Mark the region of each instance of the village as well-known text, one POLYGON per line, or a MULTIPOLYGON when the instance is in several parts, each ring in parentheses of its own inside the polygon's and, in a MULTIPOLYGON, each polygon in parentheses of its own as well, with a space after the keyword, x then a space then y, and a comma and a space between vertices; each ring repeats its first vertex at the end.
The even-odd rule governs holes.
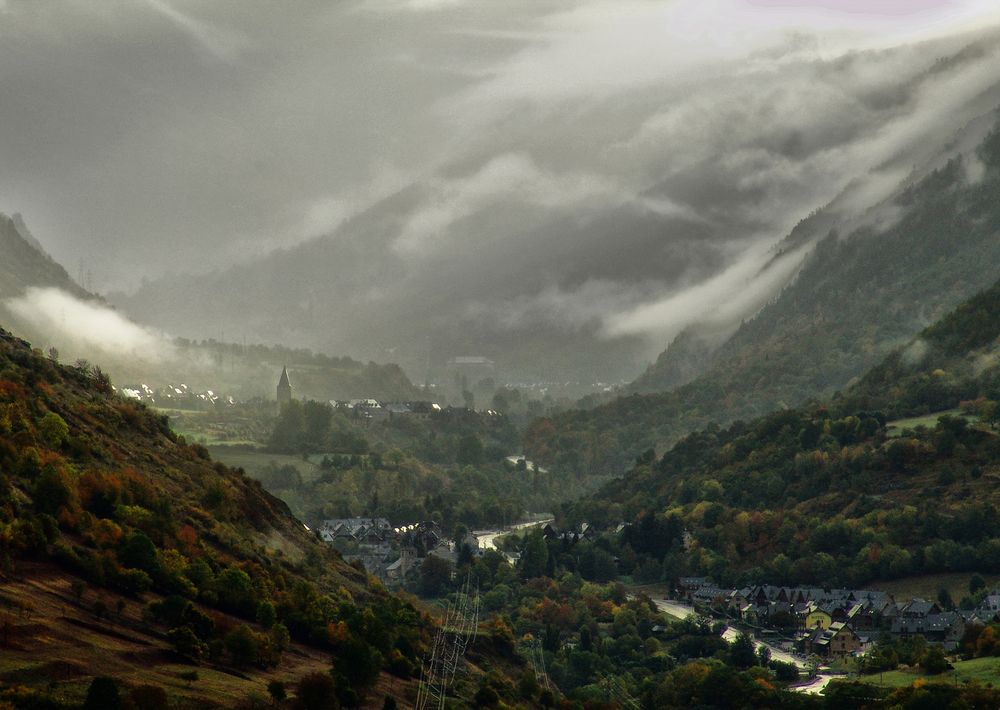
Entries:
POLYGON ((955 651, 965 635, 968 626, 985 626, 1000 620, 1000 591, 987 594, 976 608, 971 610, 945 609, 938 602, 917 598, 898 600, 886 591, 757 585, 735 589, 718 587, 705 577, 681 577, 674 590, 672 602, 665 605, 672 614, 694 613, 725 621, 734 627, 748 632, 771 645, 803 658, 813 657, 822 662, 862 656, 882 639, 897 641, 920 636, 929 644, 941 646, 945 652, 955 651))
POLYGON ((501 555, 510 565, 517 565, 519 553, 500 550, 494 544, 497 537, 513 530, 546 523, 548 518, 516 524, 505 530, 467 531, 455 540, 449 539, 435 521, 424 521, 398 526, 381 517, 354 517, 324 520, 314 531, 322 540, 339 551, 348 562, 362 564, 367 572, 379 578, 389 589, 401 588, 409 576, 417 572, 428 558, 435 558, 448 564, 454 574, 454 569, 464 555, 471 559, 492 550, 501 555))

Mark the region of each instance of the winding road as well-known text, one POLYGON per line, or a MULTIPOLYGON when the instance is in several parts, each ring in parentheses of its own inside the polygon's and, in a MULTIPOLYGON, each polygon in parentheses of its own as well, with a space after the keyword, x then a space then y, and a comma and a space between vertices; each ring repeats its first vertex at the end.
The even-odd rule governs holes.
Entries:
MULTIPOLYGON (((683 619, 696 612, 693 606, 675 600, 659 599, 653 599, 654 603, 659 610, 678 619, 683 619)), ((764 647, 770 649, 771 659, 793 664, 801 670, 809 669, 809 664, 801 658, 793 655, 782 649, 770 644, 755 639, 754 644, 757 649, 764 647)), ((811 694, 821 694, 829 682, 836 676, 824 674, 819 674, 807 683, 790 687, 789 690, 811 694)), ((735 628, 727 626, 721 637, 732 644, 740 632, 735 628)))
POLYGON ((495 542, 497 538, 515 531, 533 527, 541 526, 553 522, 554 518, 546 518, 541 520, 518 523, 507 528, 503 529, 494 530, 472 531, 479 542, 480 548, 485 550, 497 548, 495 542))

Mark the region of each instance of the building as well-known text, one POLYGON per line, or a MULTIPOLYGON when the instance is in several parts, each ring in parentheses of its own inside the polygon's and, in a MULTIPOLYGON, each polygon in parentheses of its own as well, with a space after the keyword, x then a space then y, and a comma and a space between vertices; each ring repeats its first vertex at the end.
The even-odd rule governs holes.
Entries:
POLYGON ((862 649, 862 644, 861 640, 848 624, 841 622, 832 622, 828 629, 818 628, 807 637, 806 652, 828 658, 842 657, 853 654, 862 649))
POLYGON ((807 630, 813 630, 818 628, 824 630, 828 629, 834 622, 832 615, 825 609, 810 600, 805 607, 804 626, 807 630))
POLYGON ((277 402, 280 408, 284 406, 292 401, 292 388, 290 384, 286 368, 284 366, 276 389, 277 402))

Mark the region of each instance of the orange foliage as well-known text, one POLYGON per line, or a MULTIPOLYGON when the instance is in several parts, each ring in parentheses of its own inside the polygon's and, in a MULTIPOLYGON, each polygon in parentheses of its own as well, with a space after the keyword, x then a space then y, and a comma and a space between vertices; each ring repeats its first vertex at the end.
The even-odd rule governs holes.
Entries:
POLYGON ((27 396, 27 392, 23 386, 10 380, 0 380, 0 397, 2 397, 13 400, 25 400, 27 396))
POLYGON ((109 500, 116 500, 120 498, 122 490, 122 484, 118 477, 109 472, 90 470, 83 473, 77 481, 77 488, 78 496, 85 506, 89 506, 95 497, 101 495, 109 500))
POLYGON ((882 554, 882 547, 877 543, 871 543, 867 556, 867 561, 872 564, 877 564, 881 558, 882 554))
POLYGON ((994 630, 992 626, 987 626, 980 634, 976 642, 976 655, 980 657, 994 655, 997 645, 997 641, 994 630))
POLYGON ((189 555, 195 551, 198 540, 198 534, 194 527, 189 524, 185 524, 177 531, 177 539, 183 552, 189 555))
POLYGON ((757 686, 763 689, 769 691, 773 691, 775 687, 764 678, 758 678, 754 681, 757 686))
POLYGON ((570 628, 575 626, 576 616, 572 608, 565 604, 559 603, 547 598, 543 598, 536 608, 535 615, 538 620, 545 624, 551 624, 559 628, 570 628))
POLYGON ((342 621, 338 622, 331 622, 327 624, 327 635, 330 642, 336 645, 348 639, 350 635, 349 627, 342 621))
POLYGON ((87 532, 87 537, 98 547, 104 548, 117 546, 123 535, 121 528, 111 520, 105 519, 98 519, 87 532))
POLYGON ((40 465, 44 467, 45 465, 50 464, 58 470, 62 471, 62 466, 65 460, 59 453, 46 449, 39 449, 39 459, 40 465))

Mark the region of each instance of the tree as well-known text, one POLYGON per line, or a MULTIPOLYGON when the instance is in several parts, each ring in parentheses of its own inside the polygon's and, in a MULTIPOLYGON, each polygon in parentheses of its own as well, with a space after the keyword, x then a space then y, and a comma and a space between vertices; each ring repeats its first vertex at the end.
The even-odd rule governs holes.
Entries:
POLYGON ((421 564, 419 576, 419 592, 422 596, 429 597, 440 596, 449 586, 451 579, 451 563, 435 555, 428 555, 421 564))
POLYGON ((152 573, 158 570, 157 550, 151 539, 141 532, 132 532, 118 550, 117 555, 119 562, 125 567, 137 569, 152 573))
POLYGON ((758 665, 765 668, 769 667, 771 659, 771 651, 766 645, 761 645, 757 650, 758 665))
POLYGON ((748 634, 741 632, 732 644, 729 650, 729 661, 732 666, 739 669, 746 669, 754 666, 757 662, 757 657, 752 639, 748 634))
POLYGON ((341 644, 336 657, 334 668, 347 682, 352 688, 359 689, 372 685, 378 677, 382 662, 382 656, 376 649, 361 639, 352 636, 341 644))
POLYGON ((987 586, 984 578, 980 574, 975 574, 970 578, 969 585, 969 594, 974 595, 980 590, 987 586))
POLYGON ((83 710, 120 710, 122 705, 117 682, 111 677, 95 677, 90 684, 85 701, 83 705, 83 710))
POLYGON ((548 549, 543 536, 540 530, 535 529, 528 533, 519 563, 520 572, 522 579, 530 579, 544 575, 546 571, 548 562, 548 549))
POLYGON ((937 599, 941 607, 945 610, 950 610, 954 609, 955 605, 949 592, 946 588, 940 588, 937 599))
POLYGON ((58 513, 61 508, 70 504, 73 499, 73 493, 62 474, 51 466, 46 466, 39 477, 35 485, 33 496, 35 508, 40 512, 54 515, 58 513))
POLYGON ((920 666, 924 673, 928 675, 937 675, 943 673, 951 668, 946 658, 942 647, 937 645, 930 645, 920 661, 920 666))
POLYGON ((484 447, 477 435, 469 433, 461 437, 458 444, 456 459, 459 464, 466 465, 477 465, 482 463, 484 456, 484 447))
POLYGON ((219 604, 225 609, 233 611, 246 617, 253 618, 257 605, 256 593, 249 575, 241 569, 230 567, 219 574, 215 581, 214 587, 218 596, 219 604))
POLYGON ((313 672, 302 677, 297 684, 295 706, 299 710, 335 710, 340 706, 336 696, 336 686, 330 674, 319 672, 313 672))
POLYGON ((593 579, 598 582, 607 582, 617 578, 618 573, 614 558, 610 553, 600 548, 595 548, 593 556, 593 579))
POLYGON ((499 696, 495 690, 488 685, 482 685, 475 694, 473 701, 476 707, 495 707, 499 702, 499 696))
POLYGON ((277 614, 273 603, 267 600, 263 600, 258 604, 256 618, 257 622, 266 629, 270 629, 277 622, 277 614))
POLYGON ((234 665, 240 666, 252 664, 258 660, 259 650, 259 638, 247 625, 242 625, 225 637, 225 645, 234 665))
POLYGON ((59 415, 54 412, 48 412, 42 418, 38 426, 39 431, 47 444, 54 449, 58 449, 67 438, 69 433, 69 428, 65 421, 59 415))
POLYGON ((275 707, 279 706, 287 697, 286 688, 284 682, 277 680, 273 680, 268 683, 267 689, 270 696, 275 707))
POLYGON ((167 633, 168 639, 173 645, 176 652, 181 655, 191 660, 196 662, 202 659, 207 652, 207 646, 195 633, 190 626, 184 626, 173 629, 167 633))

